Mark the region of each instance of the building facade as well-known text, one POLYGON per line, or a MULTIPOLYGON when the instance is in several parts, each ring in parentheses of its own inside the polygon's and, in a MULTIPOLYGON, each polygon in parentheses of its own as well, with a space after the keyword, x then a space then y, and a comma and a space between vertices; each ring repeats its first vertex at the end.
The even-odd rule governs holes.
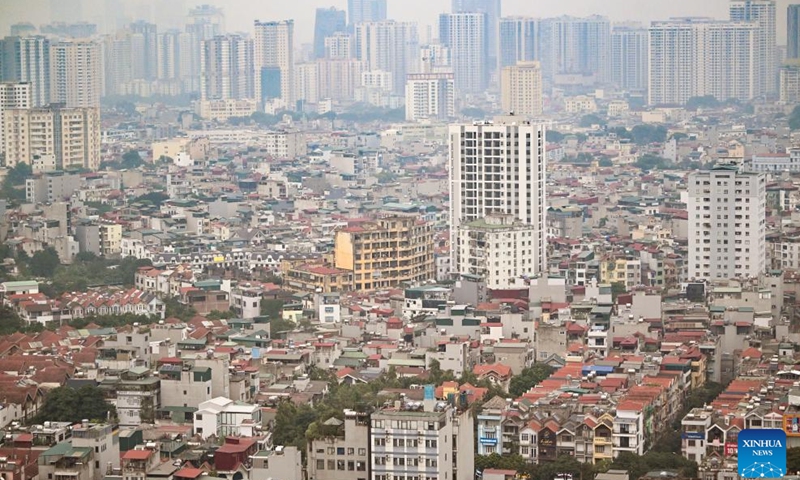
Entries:
POLYGON ((418 72, 417 62, 419 47, 419 39, 417 23, 411 22, 399 22, 392 20, 360 23, 355 26, 355 49, 356 57, 364 63, 365 71, 382 71, 391 73, 393 93, 403 94, 407 74, 418 72))
POLYGON ((451 14, 441 14, 439 18, 439 39, 442 44, 449 48, 451 54, 450 58, 454 75, 455 87, 460 95, 482 93, 488 85, 488 80, 486 43, 487 29, 486 15, 482 13, 455 13, 451 14))
POLYGON ((7 37, 0 42, 0 80, 15 82, 28 82, 31 86, 31 106, 36 108, 50 104, 51 41, 43 36, 25 36, 23 37, 7 37))
POLYGON ((507 17, 500 19, 498 28, 499 38, 498 66, 501 71, 504 67, 513 66, 520 62, 540 60, 539 41, 539 19, 527 17, 507 17))
POLYGON ((50 101, 56 103, 62 103, 71 108, 99 108, 102 91, 102 58, 100 44, 90 40, 73 40, 53 44, 51 48, 50 101))
POLYGON ((236 35, 227 35, 225 36, 217 36, 202 43, 201 64, 201 97, 202 101, 209 100, 251 99, 255 98, 255 81, 253 68, 254 54, 253 40, 236 35))
POLYGON ((0 153, 3 153, 4 145, 3 112, 8 109, 27 109, 31 108, 31 87, 30 83, 24 82, 2 82, 0 85, 0 153))
POLYGON ((276 83, 280 85, 280 98, 287 108, 294 109, 295 96, 294 91, 294 24, 293 20, 269 22, 262 22, 255 20, 254 64, 256 69, 256 97, 260 103, 269 98, 265 94, 271 87, 268 83, 276 83), (269 73, 274 71, 278 73, 277 78, 269 73))
POLYGON ((689 178, 688 216, 689 220, 689 279, 704 280, 758 277, 767 268, 765 235, 766 181, 764 173, 740 172, 736 167, 720 166, 710 171, 693 173, 689 178))
POLYGON ((615 26, 611 34, 611 80, 613 84, 624 90, 633 91, 643 91, 647 89, 648 59, 648 31, 643 28, 619 27, 615 26))
POLYGON ((3 116, 4 138, 4 150, 6 154, 6 165, 12 167, 19 163, 33 164, 36 158, 53 157, 57 169, 84 168, 96 171, 100 164, 100 148, 101 130, 99 108, 67 108, 62 105, 54 104, 46 108, 16 109, 7 110, 3 116))
POLYGON ((541 116, 543 111, 542 88, 542 75, 540 62, 520 62, 512 66, 504 67, 501 73, 501 103, 503 111, 529 118, 541 116))
POLYGON ((406 120, 413 121, 421 119, 444 120, 455 117, 455 94, 454 77, 452 73, 423 73, 408 75, 405 94, 406 120))
POLYGON ((380 218, 373 222, 347 227, 336 232, 334 258, 336 268, 353 271, 353 289, 358 290, 367 290, 389 288, 395 288, 406 282, 417 284, 435 278, 433 225, 413 217, 394 216, 380 218))
MULTIPOLYGON (((546 215, 545 184, 546 180, 545 133, 544 127, 515 116, 497 117, 494 122, 476 122, 472 124, 452 125, 449 130, 450 182, 450 212, 451 238, 459 238, 458 230, 460 226, 480 219, 492 214, 509 214, 523 222, 536 228, 536 236, 531 240, 539 266, 546 262, 546 215)), ((452 258, 458 249, 454 248, 452 258)), ((453 257, 452 265, 457 264, 453 257)))

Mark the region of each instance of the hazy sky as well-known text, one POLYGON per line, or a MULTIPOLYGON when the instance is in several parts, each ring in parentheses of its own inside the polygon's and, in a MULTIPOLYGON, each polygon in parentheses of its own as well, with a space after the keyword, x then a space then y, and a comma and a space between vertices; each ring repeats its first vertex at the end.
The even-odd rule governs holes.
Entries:
MULTIPOLYGON (((727 17, 728 0, 592 0, 503 0, 503 15, 557 16, 562 14, 579 15, 600 14, 609 16, 613 21, 633 20, 646 22, 673 16, 711 16, 723 19, 727 17)), ((297 42, 309 43, 313 36, 314 11, 316 7, 335 6, 342 9, 346 8, 347 0, 129 0, 117 0, 128 10, 139 12, 150 11, 154 15, 170 15, 175 12, 198 4, 207 3, 223 7, 228 31, 250 31, 254 19, 269 20, 294 18, 296 27, 297 42)), ((105 0, 0 0, 0 32, 7 35, 10 24, 22 21, 30 21, 37 25, 51 20, 51 1, 61 5, 79 1, 83 3, 82 13, 86 20, 98 22, 105 0)), ((388 0, 389 16, 399 20, 416 20, 421 24, 420 32, 424 40, 427 25, 435 25, 437 14, 449 11, 451 0, 388 0)), ((778 0, 778 38, 780 44, 785 42, 785 9, 792 0, 778 0)))

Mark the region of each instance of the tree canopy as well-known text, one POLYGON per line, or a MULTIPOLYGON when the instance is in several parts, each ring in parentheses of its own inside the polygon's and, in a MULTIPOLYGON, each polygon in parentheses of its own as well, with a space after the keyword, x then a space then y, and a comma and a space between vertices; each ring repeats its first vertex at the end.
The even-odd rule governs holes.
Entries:
POLYGON ((60 260, 56 251, 53 247, 48 247, 43 250, 37 252, 30 258, 29 265, 30 273, 36 277, 52 277, 60 264, 60 260))
POLYGON ((105 421, 116 415, 115 408, 105 400, 102 390, 95 386, 87 385, 77 390, 67 387, 61 387, 51 390, 46 396, 43 404, 34 420, 37 424, 46 421, 72 422, 77 423, 84 419, 92 420, 105 421))
POLYGON ((10 169, 3 180, 0 190, 0 199, 4 199, 8 201, 12 204, 18 204, 24 202, 26 198, 25 187, 26 179, 32 176, 32 171, 31 166, 25 163, 19 163, 10 169))
POLYGON ((553 373, 554 368, 544 363, 535 363, 533 366, 523 369, 519 374, 512 377, 509 387, 509 393, 512 397, 516 398, 521 396, 533 387, 549 377, 553 373))
POLYGON ((792 131, 800 130, 800 106, 796 106, 791 113, 788 120, 788 125, 792 131))

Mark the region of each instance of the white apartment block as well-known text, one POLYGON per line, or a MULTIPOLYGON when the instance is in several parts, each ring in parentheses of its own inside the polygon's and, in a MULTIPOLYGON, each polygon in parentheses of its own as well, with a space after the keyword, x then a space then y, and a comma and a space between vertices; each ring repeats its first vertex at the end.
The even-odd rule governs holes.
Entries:
POLYGON ((388 408, 375 413, 371 417, 370 446, 372 480, 474 480, 474 420, 470 411, 459 412, 443 402, 428 401, 422 402, 396 403, 394 408, 388 408))
POLYGON ((792 148, 789 153, 778 153, 754 154, 749 162, 746 162, 746 168, 751 171, 758 172, 771 172, 775 173, 786 172, 800 172, 800 148, 792 148))
POLYGON ((541 116, 543 110, 542 89, 542 75, 540 62, 520 62, 515 65, 504 67, 501 72, 501 102, 503 111, 526 117, 536 117, 541 116))
POLYGON ((31 108, 31 84, 26 82, 2 82, 0 85, 0 152, 3 152, 4 145, 3 112, 8 109, 27 109, 31 108))
MULTIPOLYGON (((472 124, 451 125, 449 130, 450 210, 451 238, 457 238, 460 226, 483 218, 491 214, 507 214, 536 229, 536 234, 531 240, 537 265, 546 265, 546 210, 545 187, 546 183, 545 128, 515 116, 496 117, 495 122, 476 122, 472 124)), ((452 248, 453 266, 459 265, 455 255, 459 248, 452 248)))
POLYGON ((197 410, 194 414, 193 433, 205 439, 213 435, 218 437, 225 436, 254 436, 254 429, 261 425, 261 410, 259 406, 237 402, 225 397, 217 397, 200 403, 197 410))
POLYGON ((701 279, 755 278, 767 269, 765 233, 766 207, 766 181, 764 173, 742 172, 731 166, 719 166, 710 171, 690 174, 688 185, 689 261, 689 279, 701 279))
POLYGON ((645 90, 648 85, 647 77, 648 73, 648 31, 644 28, 619 27, 615 26, 611 34, 611 80, 613 84, 624 90, 635 91, 645 90))
POLYGON ((366 71, 380 71, 391 72, 393 93, 401 94, 405 84, 407 74, 418 72, 417 62, 419 49, 419 40, 417 24, 413 22, 398 22, 390 20, 367 22, 355 25, 355 57, 364 62, 366 71))
POLYGON ((749 100, 761 94, 758 76, 764 53, 759 47, 759 32, 757 23, 717 21, 707 18, 677 18, 666 21, 653 22, 649 31, 649 53, 648 92, 650 105, 675 104, 684 104, 689 98, 710 95, 722 101, 730 99, 749 100))
POLYGON ((780 242, 777 246, 776 254, 779 268, 783 269, 800 270, 800 237, 796 236, 782 238, 780 242))
POLYGON ((6 154, 6 165, 12 167, 19 163, 33 164, 36 157, 54 157, 57 169, 83 168, 95 170, 100 166, 100 155, 101 131, 99 108, 64 108, 54 105, 46 108, 22 109, 9 109, 3 113, 3 150, 6 154))
POLYGON ((248 117, 257 111, 258 104, 256 100, 252 99, 221 99, 217 100, 202 100, 197 103, 197 112, 200 117, 207 120, 214 120, 224 122, 233 117, 248 117))
POLYGON ((278 132, 270 132, 266 134, 262 146, 266 151, 266 153, 275 157, 283 159, 294 159, 306 155, 307 151, 307 144, 304 134, 299 132, 294 132, 280 131, 278 132))
POLYGON ((455 117, 455 96, 454 77, 452 73, 423 73, 408 75, 405 94, 406 120, 411 121, 422 119, 444 120, 455 117))
POLYGON ((290 109, 294 109, 295 96, 294 89, 294 24, 293 20, 274 22, 261 22, 256 19, 255 24, 254 58, 256 86, 256 97, 259 101, 263 101, 262 86, 262 67, 275 67, 279 69, 280 73, 281 98, 290 109))
POLYGON ((729 7, 730 20, 736 22, 748 22, 756 24, 756 37, 757 49, 761 58, 755 66, 756 86, 757 95, 776 93, 777 81, 776 4, 775 0, 735 0, 730 2, 729 7))
POLYGON ((511 288, 516 279, 526 276, 535 276, 546 269, 546 264, 539 262, 545 258, 540 254, 545 248, 538 244, 539 237, 536 227, 521 222, 510 215, 488 215, 487 217, 462 225, 458 231, 458 237, 453 246, 456 250, 456 272, 481 276, 485 280, 487 287, 497 289, 511 288))
POLYGON ((439 20, 439 38, 441 43, 448 47, 451 53, 450 59, 454 74, 455 86, 459 94, 470 93, 481 93, 485 90, 488 80, 488 52, 486 52, 486 28, 485 15, 480 13, 455 13, 451 14, 441 14, 439 20))
POLYGON ((100 45, 90 40, 74 40, 52 44, 50 51, 51 55, 50 96, 52 103, 62 103, 71 108, 82 108, 99 107, 102 90, 102 59, 100 45))
POLYGON ((342 32, 338 32, 324 39, 325 53, 325 58, 335 60, 348 60, 354 58, 354 49, 355 43, 352 35, 342 32))

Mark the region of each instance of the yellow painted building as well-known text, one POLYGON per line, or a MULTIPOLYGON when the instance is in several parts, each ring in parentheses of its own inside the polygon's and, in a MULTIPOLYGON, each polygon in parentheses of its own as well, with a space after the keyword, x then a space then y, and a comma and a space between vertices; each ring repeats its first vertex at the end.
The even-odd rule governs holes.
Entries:
POLYGON ((334 253, 335 267, 353 271, 353 290, 368 290, 400 287, 405 282, 414 284, 435 278, 433 228, 432 224, 422 221, 415 217, 393 216, 378 219, 373 222, 367 222, 341 229, 336 232, 334 253))
POLYGON ((594 450, 593 454, 594 462, 598 463, 604 460, 613 461, 613 427, 614 419, 610 414, 606 413, 599 418, 594 430, 593 442, 594 450))
POLYGON ((352 278, 353 276, 352 271, 318 264, 300 264, 290 268, 285 272, 284 286, 292 290, 309 293, 314 293, 318 291, 321 293, 329 293, 342 292, 350 290, 352 286, 352 278))

